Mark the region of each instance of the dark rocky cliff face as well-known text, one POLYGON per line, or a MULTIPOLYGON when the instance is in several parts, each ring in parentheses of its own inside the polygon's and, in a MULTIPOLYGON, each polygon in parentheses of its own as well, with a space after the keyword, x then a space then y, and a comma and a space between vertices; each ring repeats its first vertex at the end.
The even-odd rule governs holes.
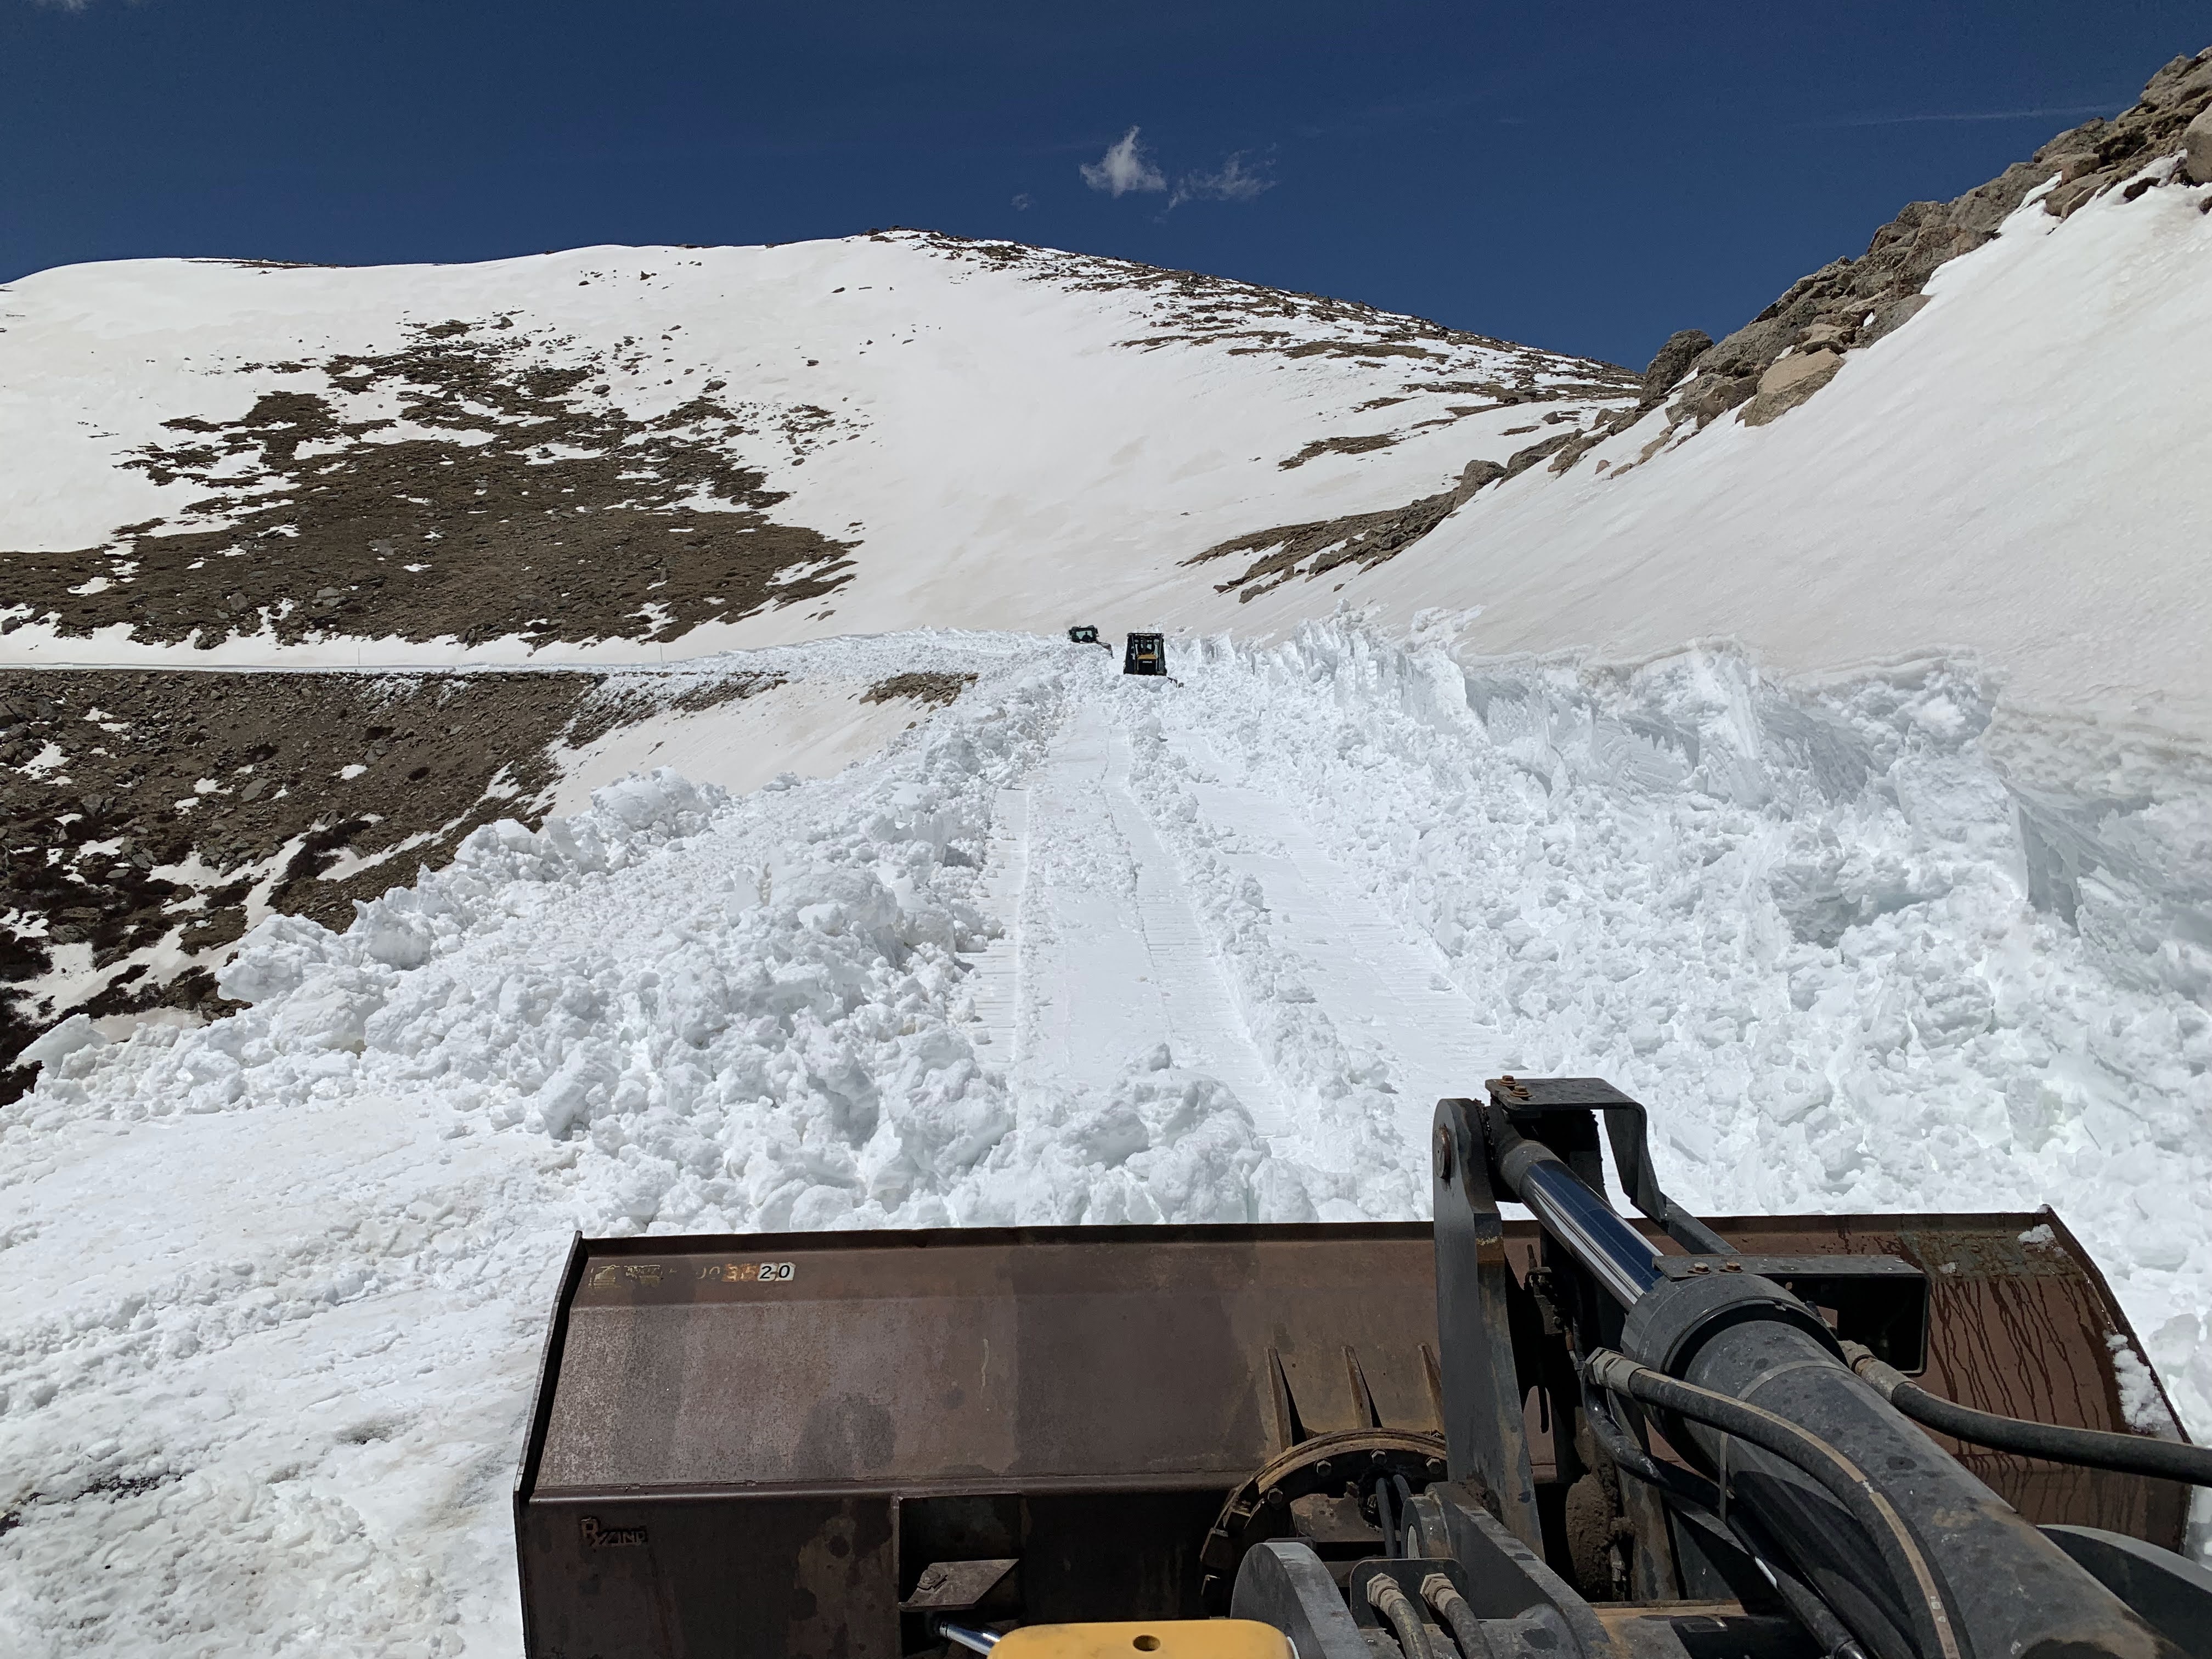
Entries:
POLYGON ((2212 182, 2212 48, 2171 61, 2152 78, 2136 104, 2112 119, 2094 119, 2053 137, 2027 160, 1949 203, 1913 202, 1876 232, 1863 256, 1841 258, 1799 280, 1754 319, 1717 343, 1697 329, 1673 334, 1646 368, 1637 400, 1520 450, 1505 464, 1471 461, 1455 486, 1388 510, 1320 522, 1271 526, 1205 549, 1185 562, 1194 566, 1231 556, 1244 562, 1218 587, 1251 599, 1292 580, 1316 580, 1384 562, 1425 537, 1490 485, 1543 464, 1552 474, 1569 472, 1592 448, 1664 406, 1666 424, 1644 454, 1740 407, 1747 424, 1764 425, 1802 404, 1832 380, 1845 356, 1902 326, 1926 304, 1925 284, 1942 264, 1985 245, 2034 190, 2057 180, 2043 199, 2044 210, 2063 219, 2102 192, 2121 188, 2131 200, 2160 187, 2212 182))
MULTIPOLYGON (((1847 351, 1870 344, 1905 324, 1926 303, 1926 282, 1942 264, 1984 246, 2035 188, 2058 179, 2042 202, 2045 210, 2063 219, 2100 194, 2123 186, 2134 197, 2168 184, 2196 182, 2181 161, 2185 133, 2212 106, 2212 47, 2190 57, 2176 58, 2151 79, 2137 103, 2112 120, 2094 119, 2051 139, 2027 160, 1949 203, 1913 202, 1876 233, 1862 257, 1838 259, 1801 279, 1745 326, 1697 351, 1684 349, 1696 335, 1677 334, 1652 363, 1638 410, 1615 419, 1620 430, 1683 386, 1668 410, 1669 429, 1693 421, 1699 427, 1742 405, 1747 424, 1764 424, 1805 402, 1832 377, 1847 351), (2163 173, 2144 169, 2167 161, 2163 173)), ((1554 471, 1565 471, 1595 437, 1554 460, 1554 471)))

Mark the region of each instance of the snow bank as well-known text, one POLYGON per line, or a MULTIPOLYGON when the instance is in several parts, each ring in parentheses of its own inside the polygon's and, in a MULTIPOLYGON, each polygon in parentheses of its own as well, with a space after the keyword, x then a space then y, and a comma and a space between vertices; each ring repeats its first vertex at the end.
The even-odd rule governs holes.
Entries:
MULTIPOLYGON (((1342 625, 1313 624, 1279 648, 1213 644, 1177 672, 1190 681, 1147 779, 1194 865, 1206 860, 1201 779, 1257 780, 1358 878, 1372 902, 1443 952, 1498 1070, 1607 1076, 1651 1105, 1662 1179, 1704 1212, 2057 1207, 2110 1274, 2186 1420, 2212 1434, 2212 1036, 2204 887, 2212 782, 2173 752, 1996 715, 1973 676, 1938 659, 1820 690, 1773 683, 1738 653, 1693 649, 1631 672, 1407 651, 1342 625)), ((1284 958, 1259 951, 1255 994, 1284 958)))

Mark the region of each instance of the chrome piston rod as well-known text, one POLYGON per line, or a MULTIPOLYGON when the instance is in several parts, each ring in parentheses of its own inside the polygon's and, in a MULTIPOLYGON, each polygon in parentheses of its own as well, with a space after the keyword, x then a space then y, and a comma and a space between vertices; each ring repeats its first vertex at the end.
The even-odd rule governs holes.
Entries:
POLYGON ((1654 1265, 1654 1248, 1549 1149, 1534 1141, 1518 1138, 1499 1158, 1499 1170, 1516 1196, 1619 1303, 1629 1306, 1663 1277, 1654 1265))

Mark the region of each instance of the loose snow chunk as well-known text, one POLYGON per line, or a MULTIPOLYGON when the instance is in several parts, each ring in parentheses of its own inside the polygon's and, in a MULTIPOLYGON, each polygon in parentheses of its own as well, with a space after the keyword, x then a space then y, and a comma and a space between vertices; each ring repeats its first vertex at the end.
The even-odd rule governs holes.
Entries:
POLYGON ((2172 1438, 2174 1425, 2160 1392, 2156 1380, 2127 1338, 2115 1332, 2106 1338, 2113 1364, 2123 1414, 2130 1426, 2142 1432, 2172 1438))
POLYGON ((108 1040, 94 1026, 89 1016, 81 1013, 74 1015, 31 1042, 21 1052, 17 1064, 50 1068, 82 1048, 106 1047, 108 1040))
POLYGON ((349 953, 340 937, 308 918, 277 915, 264 921, 249 934, 233 959, 217 975, 217 988, 225 997, 257 1005, 299 989, 316 970, 345 961, 349 953))

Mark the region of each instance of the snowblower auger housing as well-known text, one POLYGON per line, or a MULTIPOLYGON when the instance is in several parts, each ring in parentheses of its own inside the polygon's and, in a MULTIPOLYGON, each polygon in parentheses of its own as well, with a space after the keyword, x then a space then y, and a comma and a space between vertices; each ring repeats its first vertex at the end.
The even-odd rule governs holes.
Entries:
POLYGON ((1875 1389, 2108 1434, 2140 1455, 2186 1460, 2197 1449, 2128 1431, 2113 1354, 2142 1355, 2100 1274, 2053 1213, 1692 1218, 1651 1180, 1639 1107, 1592 1079, 1498 1079, 1481 1098, 1438 1103, 1435 1224, 1064 1228, 580 1240, 573 1248, 550 1329, 514 1507, 527 1650, 534 1659, 957 1656, 1018 1628, 1037 1656, 1249 1656, 1271 1626, 1307 1659, 1809 1659, 1854 1639, 1868 1659, 1984 1659, 2049 1614, 2085 1655, 2197 1653, 2129 1604, 2194 1595, 2179 1556, 2187 1489, 2171 1479, 1995 1452, 1923 1431, 1875 1389), (1856 1455, 1888 1510, 1846 1507, 1792 1435, 1856 1455), (1603 1199, 1600 1123, 1610 1130, 1621 1188, 1650 1215, 1623 1218, 1603 1199), (1894 1581, 1908 1567, 1935 1585, 1917 1606, 1894 1581), (1502 1217, 1508 1195, 1537 1218, 1502 1217))

